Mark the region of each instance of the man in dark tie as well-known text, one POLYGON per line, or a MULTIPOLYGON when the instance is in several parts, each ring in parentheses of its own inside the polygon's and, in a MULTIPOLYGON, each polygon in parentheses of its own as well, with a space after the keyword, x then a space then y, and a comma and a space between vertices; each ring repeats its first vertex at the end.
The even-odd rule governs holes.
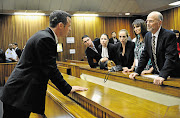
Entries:
POLYGON ((147 21, 146 19, 147 25, 147 30, 149 31, 145 36, 145 47, 143 52, 142 53, 140 60, 138 64, 138 67, 135 73, 131 73, 129 76, 130 79, 135 79, 136 76, 141 74, 149 59, 150 58, 151 58, 153 67, 154 69, 154 73, 160 75, 154 79, 154 84, 161 85, 162 85, 164 80, 167 80, 168 75, 169 76, 176 77, 180 76, 178 71, 180 70, 178 67, 179 67, 178 56, 177 50, 176 37, 174 33, 172 31, 162 28, 163 17, 161 13, 156 11, 153 11, 155 12, 151 12, 147 17, 147 21))
POLYGON ((58 37, 66 37, 71 29, 71 15, 66 12, 60 10, 56 10, 50 14, 49 18, 50 22, 50 27, 40 31, 33 35, 27 42, 24 50, 19 61, 7 81, 3 88, 2 95, 0 95, 0 98, 3 103, 3 108, 4 112, 3 114, 3 118, 28 118, 31 112, 42 114, 44 118, 45 118, 44 112, 45 108, 45 99, 48 81, 51 80, 61 92, 64 96, 75 91, 79 91, 87 90, 87 88, 76 86, 70 86, 63 78, 63 77, 57 68, 56 60, 57 48, 58 37))

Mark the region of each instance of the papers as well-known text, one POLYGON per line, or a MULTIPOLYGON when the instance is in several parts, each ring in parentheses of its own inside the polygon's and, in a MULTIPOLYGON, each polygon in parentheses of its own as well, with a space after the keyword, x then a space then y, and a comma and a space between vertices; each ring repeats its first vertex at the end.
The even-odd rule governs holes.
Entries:
POLYGON ((75 49, 70 49, 69 52, 70 50, 70 54, 75 54, 75 49))
POLYGON ((74 37, 67 37, 66 40, 67 43, 74 43, 75 42, 74 37))
POLYGON ((150 78, 154 79, 160 75, 154 74, 152 75, 141 75, 144 77, 150 78))

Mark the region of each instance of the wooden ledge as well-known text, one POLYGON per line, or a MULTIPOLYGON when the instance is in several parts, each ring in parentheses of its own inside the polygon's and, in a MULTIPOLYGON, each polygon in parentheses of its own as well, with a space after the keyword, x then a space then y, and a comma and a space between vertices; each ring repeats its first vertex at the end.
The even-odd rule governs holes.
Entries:
POLYGON ((75 117, 78 118, 95 118, 94 116, 80 106, 72 100, 66 96, 62 95, 59 91, 50 85, 48 85, 47 91, 47 95, 49 96, 55 101, 66 111, 71 114, 75 117))
MULTIPOLYGON (((68 95, 77 102, 84 108, 91 112, 94 116, 103 118, 112 117, 131 117, 136 118, 143 117, 141 118, 154 117, 166 117, 167 112, 169 107, 171 107, 172 106, 167 106, 141 98, 125 93, 115 90, 96 84, 71 76, 64 74, 62 74, 64 78, 70 85, 75 86, 75 85, 87 87, 89 89, 88 91, 80 92, 76 92, 72 94, 68 95)), ((173 112, 170 116, 176 117, 180 114, 179 110, 176 106, 172 109, 176 111, 177 112, 173 112)))
MULTIPOLYGON (((164 85, 162 86, 158 86, 153 84, 153 80, 154 79, 150 78, 139 76, 136 77, 136 80, 133 80, 129 79, 129 74, 124 74, 121 72, 110 72, 108 76, 108 80, 109 80, 122 83, 125 84, 142 88, 149 90, 155 91, 157 92, 166 94, 178 97, 180 97, 180 78, 171 78, 166 81, 164 81, 164 85)), ((80 67, 80 75, 83 74, 85 74, 97 77, 104 79, 108 71, 107 70, 93 69, 95 68, 87 69, 89 68, 80 67)))

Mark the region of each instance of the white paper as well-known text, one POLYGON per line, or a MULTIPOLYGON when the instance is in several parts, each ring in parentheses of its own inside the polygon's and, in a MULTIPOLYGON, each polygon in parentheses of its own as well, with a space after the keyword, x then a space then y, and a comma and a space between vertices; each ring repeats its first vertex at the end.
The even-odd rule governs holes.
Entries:
POLYGON ((75 54, 75 49, 70 49, 70 54, 75 54))
POLYGON ((144 77, 150 78, 154 79, 160 75, 154 74, 152 75, 141 75, 144 77))
POLYGON ((63 48, 62 43, 58 43, 60 44, 57 44, 57 52, 62 52, 63 50, 63 48))
POLYGON ((74 37, 67 37, 66 39, 67 43, 74 43, 74 37))

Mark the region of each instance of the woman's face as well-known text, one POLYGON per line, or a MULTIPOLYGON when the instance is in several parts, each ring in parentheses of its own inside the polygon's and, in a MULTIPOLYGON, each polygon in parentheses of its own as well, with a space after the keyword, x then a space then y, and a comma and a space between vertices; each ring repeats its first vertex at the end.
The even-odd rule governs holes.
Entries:
POLYGON ((119 39, 122 44, 126 43, 128 39, 128 38, 125 31, 121 31, 120 33, 119 31, 119 39))
POLYGON ((175 33, 176 35, 177 40, 179 37, 179 33, 175 33))
POLYGON ((138 25, 134 25, 133 29, 134 27, 134 31, 137 35, 140 34, 141 34, 141 27, 138 25))
POLYGON ((106 35, 102 35, 100 39, 100 42, 103 47, 107 47, 107 45, 109 41, 109 40, 106 35))

